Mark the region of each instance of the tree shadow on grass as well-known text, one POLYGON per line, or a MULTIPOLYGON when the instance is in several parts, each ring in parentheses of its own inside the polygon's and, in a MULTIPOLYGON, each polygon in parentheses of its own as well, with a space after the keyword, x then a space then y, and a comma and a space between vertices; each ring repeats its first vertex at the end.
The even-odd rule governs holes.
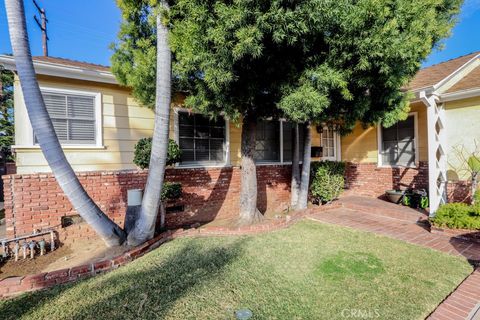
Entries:
MULTIPOLYGON (((68 318, 73 319, 137 318, 148 319, 163 318, 175 303, 196 287, 201 286, 224 273, 226 267, 242 255, 245 238, 228 243, 203 243, 197 239, 185 239, 186 243, 178 250, 167 251, 161 258, 156 250, 145 256, 116 271, 106 275, 68 285, 59 286, 49 290, 24 295, 16 299, 7 301, 0 305, 0 319, 17 319, 23 316, 28 316, 38 308, 42 308, 40 317, 54 319, 68 318)), ((161 247, 157 250, 167 249, 161 247)))

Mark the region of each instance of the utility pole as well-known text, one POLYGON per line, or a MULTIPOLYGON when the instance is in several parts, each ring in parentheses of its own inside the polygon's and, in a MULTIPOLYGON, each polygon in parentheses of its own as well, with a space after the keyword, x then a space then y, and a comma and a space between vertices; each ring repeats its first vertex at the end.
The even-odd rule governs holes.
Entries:
POLYGON ((37 24, 41 30, 42 32, 42 40, 43 54, 44 56, 48 56, 48 41, 49 39, 47 33, 47 25, 48 19, 46 18, 46 14, 45 9, 41 8, 37 3, 36 0, 33 0, 33 2, 38 11, 40 15, 40 22, 36 15, 34 15, 34 18, 37 24))

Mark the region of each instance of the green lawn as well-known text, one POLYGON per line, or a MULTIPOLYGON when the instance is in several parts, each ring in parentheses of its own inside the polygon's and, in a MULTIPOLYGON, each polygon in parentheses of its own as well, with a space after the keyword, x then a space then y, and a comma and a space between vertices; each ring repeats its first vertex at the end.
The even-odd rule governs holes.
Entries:
POLYGON ((232 319, 236 309, 250 308, 257 319, 345 319, 353 314, 368 314, 379 319, 424 319, 472 270, 466 260, 372 234, 303 220, 288 229, 257 236, 177 239, 116 271, 74 284, 23 296, 16 299, 0 303, 0 319, 153 319, 157 318, 176 319, 232 319))

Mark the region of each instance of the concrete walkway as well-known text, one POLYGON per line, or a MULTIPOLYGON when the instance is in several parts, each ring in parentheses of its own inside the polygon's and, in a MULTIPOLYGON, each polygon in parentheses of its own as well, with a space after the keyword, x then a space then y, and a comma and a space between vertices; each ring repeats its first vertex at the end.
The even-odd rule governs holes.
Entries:
MULTIPOLYGON (((309 217, 313 220, 344 226, 371 232, 451 254, 464 257, 473 263, 480 263, 480 244, 436 234, 431 234, 428 230, 426 222, 427 217, 424 213, 380 200, 361 197, 350 196, 340 199, 343 208, 334 209, 317 213, 313 212, 309 217)), ((449 320, 464 319, 480 319, 480 311, 476 310, 480 307, 480 269, 477 268, 450 296, 445 299, 427 319, 449 320)))

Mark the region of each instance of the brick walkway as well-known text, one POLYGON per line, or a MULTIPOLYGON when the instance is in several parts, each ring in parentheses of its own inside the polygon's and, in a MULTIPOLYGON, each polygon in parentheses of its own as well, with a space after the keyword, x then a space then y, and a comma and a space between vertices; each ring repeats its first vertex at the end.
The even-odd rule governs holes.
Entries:
MULTIPOLYGON (((418 245, 455 255, 462 256, 471 261, 480 262, 480 244, 436 234, 431 234, 427 229, 425 221, 426 215, 418 211, 395 205, 381 200, 350 196, 340 200, 344 207, 317 213, 313 213, 308 217, 313 220, 349 227, 356 229, 372 232, 418 245)), ((445 299, 439 307, 429 316, 428 320, 480 319, 480 311, 475 310, 480 306, 480 270, 478 267, 450 296, 445 299)))

